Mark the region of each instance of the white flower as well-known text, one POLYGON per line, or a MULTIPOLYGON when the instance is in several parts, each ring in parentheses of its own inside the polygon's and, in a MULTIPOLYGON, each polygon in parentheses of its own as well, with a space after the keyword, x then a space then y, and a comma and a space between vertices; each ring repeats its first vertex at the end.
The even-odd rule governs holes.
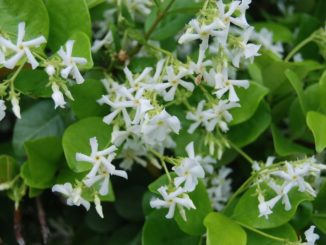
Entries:
POLYGON ((12 109, 14 113, 17 118, 21 119, 21 116, 19 102, 18 97, 14 95, 11 99, 12 109))
POLYGON ((202 46, 205 50, 208 46, 209 37, 212 36, 216 36, 220 35, 220 32, 216 30, 225 27, 223 23, 218 19, 215 19, 212 23, 208 24, 200 24, 198 20, 196 19, 192 19, 189 23, 190 26, 184 34, 180 37, 178 42, 181 44, 199 39, 202 41, 202 46))
POLYGON ((285 206, 285 210, 287 211, 291 210, 291 204, 289 199, 288 194, 292 188, 293 186, 293 184, 291 183, 286 183, 281 186, 277 184, 273 181, 270 181, 268 184, 268 186, 272 188, 281 199, 282 197, 282 202, 285 206))
POLYGON ((187 81, 182 80, 183 77, 189 74, 189 72, 186 68, 182 67, 180 67, 179 72, 176 74, 172 66, 168 66, 166 69, 166 71, 167 75, 163 79, 168 81, 169 89, 164 95, 164 100, 167 101, 171 101, 174 99, 177 88, 179 85, 192 92, 194 89, 194 84, 190 82, 185 82, 187 81))
POLYGON ((80 57, 73 57, 72 54, 74 44, 74 40, 68 40, 65 45, 66 49, 66 51, 65 52, 62 46, 59 50, 58 53, 62 60, 62 64, 66 67, 62 69, 60 73, 62 77, 66 79, 69 75, 70 73, 75 80, 76 80, 77 84, 80 84, 84 82, 84 79, 81 74, 77 66, 79 64, 83 65, 87 63, 87 59, 80 57))
POLYGON ((197 108, 195 112, 187 112, 186 117, 187 120, 195 121, 192 123, 187 131, 190 134, 192 134, 201 124, 207 126, 208 122, 208 121, 211 117, 211 113, 208 111, 203 110, 204 107, 206 102, 207 101, 203 100, 199 102, 197 108))
POLYGON ((0 121, 4 119, 3 118, 5 117, 5 112, 6 108, 4 100, 0 100, 0 121))
POLYGON ((258 52, 260 48, 261 45, 258 45, 250 43, 248 44, 251 34, 254 28, 252 27, 247 28, 244 33, 242 33, 239 43, 236 45, 238 46, 234 51, 233 49, 232 59, 232 63, 234 66, 238 68, 240 63, 240 59, 243 57, 246 59, 251 59, 256 56, 260 55, 258 52))
POLYGON ((72 187, 71 183, 66 183, 64 184, 57 184, 52 187, 52 192, 57 192, 61 193, 66 196, 67 200, 67 204, 70 206, 74 205, 78 206, 83 205, 87 211, 90 207, 90 203, 81 196, 82 192, 82 190, 80 187, 74 188, 72 187))
POLYGON ((254 34, 251 39, 256 41, 262 45, 265 49, 270 50, 274 53, 281 57, 284 51, 284 50, 283 46, 281 42, 278 42, 274 44, 273 39, 273 32, 272 32, 265 28, 263 28, 258 32, 254 33, 254 34))
POLYGON ((102 40, 95 40, 92 47, 91 46, 91 51, 95 53, 99 51, 103 46, 110 45, 113 41, 112 33, 110 30, 104 37, 102 40))
POLYGON ((304 232, 306 240, 307 240, 307 242, 303 244, 310 245, 315 245, 316 240, 318 240, 320 238, 318 234, 314 233, 315 226, 310 226, 310 228, 304 232))
POLYGON ((303 178, 309 174, 310 166, 309 164, 304 164, 300 166, 293 168, 292 164, 288 162, 286 162, 287 171, 281 171, 281 170, 270 173, 283 179, 288 183, 292 183, 294 188, 294 186, 298 186, 300 192, 306 192, 310 194, 315 197, 316 196, 316 192, 307 181, 303 178))
POLYGON ((124 169, 127 170, 131 170, 133 164, 136 163, 144 167, 146 167, 148 162, 141 158, 146 156, 147 152, 144 146, 141 142, 138 142, 134 140, 128 140, 124 145, 120 154, 117 158, 122 158, 123 160, 120 164, 119 166, 124 169))
POLYGON ((51 77, 55 74, 55 67, 54 66, 50 64, 51 65, 48 65, 45 69, 46 73, 51 77))
POLYGON ((122 177, 127 179, 127 172, 120 170, 116 170, 115 166, 111 163, 115 156, 114 152, 118 149, 114 146, 111 146, 104 150, 98 152, 98 145, 97 141, 95 137, 90 139, 91 151, 90 156, 80 153, 76 153, 76 161, 82 161, 91 163, 93 166, 90 172, 86 176, 84 180, 85 185, 89 187, 97 182, 101 181, 101 186, 99 192, 102 196, 108 194, 109 190, 109 181, 110 175, 114 175, 122 177))
POLYGON ((64 97, 62 93, 59 88, 59 87, 56 83, 52 83, 52 92, 53 90, 52 96, 51 96, 55 104, 55 110, 58 107, 64 108, 66 103, 64 99, 64 97))
MULTIPOLYGON (((268 156, 266 162, 263 166, 266 167, 268 167, 272 165, 276 157, 274 156, 268 156)), ((261 170, 261 167, 258 162, 254 161, 253 165, 252 166, 252 167, 254 171, 258 171, 261 170)))
POLYGON ((145 90, 150 88, 151 86, 148 82, 149 79, 148 76, 152 69, 151 67, 146 67, 140 75, 135 78, 134 77, 130 70, 129 71, 128 67, 124 67, 124 72, 129 83, 131 88, 130 92, 134 92, 140 89, 144 89, 145 90))
POLYGON ((39 64, 35 58, 34 57, 30 49, 31 48, 36 48, 40 46, 42 44, 46 42, 46 40, 44 36, 40 36, 31 40, 27 41, 24 41, 25 33, 25 22, 20 22, 18 26, 17 42, 14 44, 9 40, 2 37, 0 37, 0 44, 16 53, 10 58, 4 62, 4 66, 9 69, 13 69, 23 56, 26 55, 28 61, 31 65, 34 70, 39 64))
POLYGON ((249 86, 249 81, 247 80, 234 80, 228 79, 227 69, 225 67, 222 72, 223 73, 216 74, 215 79, 215 88, 217 89, 214 93, 216 94, 218 98, 221 98, 224 94, 228 92, 229 93, 228 100, 232 102, 236 102, 240 100, 239 99, 234 88, 234 86, 241 87, 247 89, 249 86))
POLYGON ((273 198, 268 201, 265 201, 264 196, 260 194, 258 196, 259 203, 258 207, 259 211, 259 217, 260 217, 264 216, 267 220, 268 218, 268 216, 273 213, 272 209, 273 209, 277 202, 280 200, 281 196, 277 196, 273 198))
POLYGON ((104 218, 103 211, 100 198, 99 198, 97 194, 96 196, 95 194, 94 199, 95 208, 97 212, 101 218, 104 218))
POLYGON ((178 134, 180 130, 181 126, 181 124, 179 120, 176 116, 172 116, 164 110, 161 110, 163 111, 151 118, 146 118, 142 126, 143 139, 146 144, 148 144, 153 145, 162 143, 166 140, 168 135, 172 132, 178 134))
POLYGON ((220 100, 209 112, 213 115, 209 121, 207 127, 206 125, 206 130, 210 132, 214 130, 214 129, 217 124, 223 132, 229 131, 228 130, 228 128, 227 123, 231 121, 233 119, 232 115, 228 112, 228 110, 236 107, 240 107, 240 105, 239 104, 234 102, 230 102, 226 100, 220 100))
POLYGON ((189 192, 191 192, 194 190, 198 183, 198 178, 204 178, 205 174, 204 170, 200 164, 198 160, 200 160, 195 156, 194 147, 194 143, 192 142, 186 146, 186 151, 188 155, 188 157, 182 160, 180 165, 179 166, 175 166, 172 168, 178 176, 174 179, 174 183, 178 188, 183 182, 184 184, 184 189, 189 192))
MULTIPOLYGON (((169 208, 169 210, 166 216, 165 217, 169 219, 173 218, 176 206, 178 206, 180 212, 181 211, 182 211, 184 207, 188 209, 196 209, 192 201, 186 193, 186 191, 180 187, 175 190, 169 190, 167 186, 163 186, 158 189, 158 192, 162 195, 163 199, 164 200, 156 198, 151 200, 149 205, 153 208, 155 208, 159 209, 163 207, 164 208, 169 208)), ((182 215, 185 220, 186 218, 183 212, 179 213, 182 215)))

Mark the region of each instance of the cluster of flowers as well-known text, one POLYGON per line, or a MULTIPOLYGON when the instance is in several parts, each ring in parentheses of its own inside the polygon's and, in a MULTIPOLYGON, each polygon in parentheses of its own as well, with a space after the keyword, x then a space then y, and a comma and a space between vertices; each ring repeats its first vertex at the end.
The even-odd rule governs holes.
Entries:
POLYGON ((278 202, 281 201, 286 211, 291 210, 292 206, 289 197, 290 190, 296 189, 300 192, 304 192, 307 193, 313 197, 316 197, 316 190, 319 184, 321 171, 326 169, 325 165, 321 164, 313 157, 291 162, 286 161, 285 163, 281 162, 281 164, 273 164, 274 157, 269 157, 265 164, 254 163, 253 168, 254 174, 259 172, 259 174, 254 183, 258 197, 259 205, 258 207, 259 211, 259 217, 263 216, 266 218, 273 213, 273 209, 278 202), (264 192, 263 189, 269 193, 272 191, 275 195, 268 200, 265 200, 264 192), (262 187, 262 185, 268 185, 267 189, 262 187))
POLYGON ((76 160, 82 162, 86 162, 91 163, 92 167, 88 174, 80 181, 76 181, 74 188, 71 183, 57 184, 52 187, 52 192, 59 192, 63 194, 67 199, 67 205, 74 205, 78 206, 83 205, 87 211, 90 207, 90 202, 86 200, 83 196, 83 192, 87 189, 92 188, 92 194, 89 199, 94 201, 96 210, 98 212, 99 216, 103 218, 103 213, 100 198, 99 196, 104 196, 109 194, 109 186, 111 174, 117 176, 127 179, 128 177, 127 173, 122 170, 117 170, 115 166, 112 163, 116 156, 115 150, 116 152, 117 148, 115 146, 111 146, 103 150, 99 151, 97 139, 94 137, 90 139, 91 152, 89 156, 82 153, 76 153, 76 160))
MULTIPOLYGON (((50 76, 49 83, 53 91, 52 97, 55 103, 55 108, 59 107, 64 107, 65 103, 63 95, 60 89, 64 91, 65 94, 68 98, 73 99, 66 85, 66 80, 69 75, 79 84, 85 81, 79 71, 78 66, 87 63, 86 58, 76 57, 72 56, 74 41, 72 40, 67 41, 66 45, 66 51, 62 46, 59 50, 57 54, 47 59, 43 58, 39 53, 40 52, 39 47, 47 42, 45 37, 41 36, 27 41, 24 40, 26 32, 25 27, 25 22, 20 22, 18 26, 17 40, 14 44, 8 37, 0 36, 0 65, 8 69, 14 69, 17 65, 21 66, 11 77, 0 84, 0 97, 2 98, 6 96, 8 87, 10 91, 7 99, 11 101, 13 111, 17 118, 21 118, 19 102, 19 93, 15 90, 14 81, 23 66, 26 62, 30 64, 32 69, 35 69, 40 66, 45 67, 45 71, 50 76), (41 60, 41 65, 37 60, 37 59, 41 60)), ((0 120, 4 119, 6 107, 4 100, 0 100, 0 120)))
MULTIPOLYGON (((249 80, 229 79, 229 69, 239 68, 241 61, 251 60, 256 56, 260 46, 248 42, 253 29, 248 24, 245 17, 245 13, 251 1, 234 1, 229 4, 225 4, 221 1, 208 1, 197 18, 190 21, 187 30, 179 39, 179 43, 183 44, 194 41, 200 41, 198 59, 195 63, 190 58, 187 63, 182 63, 171 55, 167 58, 159 60, 154 70, 150 67, 145 68, 140 74, 132 74, 128 67, 123 68, 127 82, 121 84, 110 76, 102 81, 109 93, 97 101, 101 104, 106 104, 110 106, 112 112, 102 119, 105 123, 114 125, 114 130, 112 134, 112 144, 123 149, 117 158, 123 159, 119 166, 129 171, 133 164, 137 163, 145 167, 148 162, 161 169, 161 165, 156 157, 164 159, 164 149, 176 147, 171 135, 173 133, 178 134, 182 125, 177 117, 169 114, 164 107, 164 102, 172 104, 180 100, 189 108, 185 118, 192 122, 187 132, 192 134, 201 126, 212 135, 214 130, 225 132, 229 129, 227 125, 232 119, 229 109, 240 106, 235 87, 249 88, 249 80), (192 94, 196 87, 202 87, 205 99, 201 101, 194 107, 188 103, 187 97, 182 91, 186 90, 188 94, 192 94), (213 87, 213 92, 209 93, 204 86, 213 87), (236 32, 232 31, 235 25, 239 28, 236 32), (211 42, 214 38, 216 42, 211 42)), ((200 158, 194 155, 193 142, 187 146, 188 157, 182 160, 176 159, 171 160, 176 176, 168 186, 162 186, 158 191, 164 199, 153 199, 151 205, 156 208, 169 207, 167 218, 173 217, 175 206, 179 204, 179 210, 183 210, 182 206, 188 208, 195 208, 187 193, 193 191, 198 182, 197 178, 204 178, 205 173, 204 168, 205 163, 210 164, 215 161, 212 157, 200 158)), ((224 170, 216 177, 212 170, 207 174, 212 176, 210 195, 217 209, 221 208, 223 203, 230 195, 230 181, 222 181, 230 172, 224 170)), ((223 152, 223 144, 214 137, 209 143, 210 155, 215 155, 216 148, 220 159, 223 152)), ((102 40, 96 40, 93 46, 94 53, 105 45, 113 42, 112 33, 109 31, 102 40)), ((181 211, 183 217, 185 218, 184 211, 181 211)))

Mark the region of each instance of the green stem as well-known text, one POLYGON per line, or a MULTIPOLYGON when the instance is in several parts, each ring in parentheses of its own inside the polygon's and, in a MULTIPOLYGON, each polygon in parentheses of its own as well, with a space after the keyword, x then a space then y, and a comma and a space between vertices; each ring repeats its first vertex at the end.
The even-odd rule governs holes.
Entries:
POLYGON ((286 244, 290 242, 286 239, 274 236, 259 230, 250 226, 245 224, 238 221, 234 221, 238 224, 243 227, 260 235, 268 238, 273 240, 282 242, 286 244))
POLYGON ((307 44, 313 40, 313 35, 310 35, 309 37, 305 39, 301 42, 293 49, 292 50, 286 57, 286 58, 283 60, 287 62, 288 61, 303 47, 307 44))
POLYGON ((234 143, 229 140, 228 141, 228 142, 233 149, 235 150, 241 155, 251 164, 255 163, 253 162, 255 161, 240 148, 234 144, 234 143))

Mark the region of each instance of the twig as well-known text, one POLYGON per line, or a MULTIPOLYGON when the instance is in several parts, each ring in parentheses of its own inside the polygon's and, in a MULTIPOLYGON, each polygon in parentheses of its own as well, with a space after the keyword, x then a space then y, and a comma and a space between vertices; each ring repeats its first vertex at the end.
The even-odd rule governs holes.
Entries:
POLYGON ((36 198, 36 202, 38 213, 38 218, 41 228, 42 237, 44 245, 45 244, 47 244, 48 238, 50 233, 49 230, 48 225, 47 227, 46 217, 40 197, 38 197, 36 198))
POLYGON ((16 240, 19 245, 24 245, 26 244, 24 239, 22 235, 22 226, 21 219, 22 221, 21 212, 19 208, 19 207, 15 209, 14 214, 14 229, 16 240))

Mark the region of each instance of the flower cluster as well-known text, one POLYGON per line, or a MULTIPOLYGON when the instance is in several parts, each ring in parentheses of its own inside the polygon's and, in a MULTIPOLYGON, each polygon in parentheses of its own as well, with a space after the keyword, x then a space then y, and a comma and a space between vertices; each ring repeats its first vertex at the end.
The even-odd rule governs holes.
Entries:
POLYGON ((292 162, 287 161, 283 164, 272 164, 274 159, 273 157, 269 157, 265 165, 256 163, 253 166, 254 172, 260 173, 253 184, 258 188, 256 190, 258 195, 259 207, 258 205, 259 213, 259 217, 263 216, 266 218, 273 213, 273 209, 278 202, 281 201, 286 211, 290 211, 292 207, 289 195, 290 191, 293 189, 306 193, 316 198, 316 188, 313 186, 318 185, 315 180, 319 179, 321 171, 326 169, 325 165, 318 163, 316 159, 312 157, 292 162), (265 200, 264 192, 262 186, 267 184, 269 193, 271 191, 276 195, 267 200, 265 200))
MULTIPOLYGON (((55 108, 59 107, 63 108, 66 103, 62 91, 69 98, 73 100, 72 96, 67 87, 67 80, 70 75, 75 80, 77 84, 83 83, 84 79, 79 70, 79 66, 88 63, 84 57, 72 57, 74 41, 72 40, 68 40, 65 46, 65 50, 62 46, 57 53, 48 58, 44 58, 40 53, 39 49, 41 45, 45 45, 47 41, 45 37, 41 36, 28 40, 26 40, 26 33, 25 22, 20 22, 18 25, 17 40, 14 44, 10 38, 4 35, 0 36, 0 64, 9 69, 13 69, 17 66, 20 66, 11 77, 0 84, 0 97, 5 97, 7 94, 7 89, 9 89, 9 94, 7 99, 11 101, 13 111, 17 118, 21 118, 19 102, 19 94, 13 85, 15 79, 27 61, 30 64, 32 69, 35 69, 42 66, 49 77, 49 86, 53 89, 52 98, 55 104, 55 108)), ((2 102, 0 120, 2 120, 4 116, 4 112, 5 108, 2 102)))
POLYGON ((76 153, 76 161, 91 163, 92 167, 88 174, 84 177, 82 181, 77 181, 76 186, 72 187, 71 183, 59 184, 54 185, 52 189, 53 192, 59 192, 63 194, 67 197, 67 205, 74 205, 78 206, 82 205, 88 210, 90 206, 89 201, 82 197, 83 191, 88 188, 93 188, 93 194, 92 199, 96 205, 96 209, 99 215, 103 218, 103 214, 100 200, 99 195, 102 196, 109 194, 109 190, 110 178, 113 175, 121 177, 127 179, 128 177, 126 172, 122 170, 117 170, 115 166, 112 163, 116 156, 115 151, 118 149, 114 146, 111 146, 103 150, 99 151, 97 139, 94 137, 90 139, 91 152, 89 156, 82 153, 76 153))

